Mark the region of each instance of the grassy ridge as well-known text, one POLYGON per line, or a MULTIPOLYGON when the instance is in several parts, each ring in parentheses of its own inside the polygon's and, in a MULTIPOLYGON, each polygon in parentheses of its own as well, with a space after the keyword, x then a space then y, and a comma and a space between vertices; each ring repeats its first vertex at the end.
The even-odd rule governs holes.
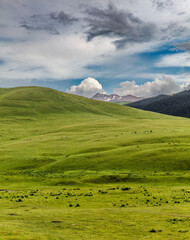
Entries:
POLYGON ((65 115, 71 113, 69 114, 77 113, 79 114, 84 113, 91 114, 89 113, 98 114, 119 114, 123 115, 123 109, 114 104, 107 104, 93 100, 78 96, 57 91, 52 89, 40 87, 16 87, 18 88, 0 89, 0 101, 1 117, 10 116, 28 116, 47 115, 55 113, 59 114, 60 113, 65 115))

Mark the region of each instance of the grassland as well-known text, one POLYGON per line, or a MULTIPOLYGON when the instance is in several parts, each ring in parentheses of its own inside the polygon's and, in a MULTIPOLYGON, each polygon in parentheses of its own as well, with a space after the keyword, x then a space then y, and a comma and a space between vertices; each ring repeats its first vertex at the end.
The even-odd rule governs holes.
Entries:
POLYGON ((123 102, 118 102, 116 103, 122 105, 126 105, 132 102, 128 101, 125 101, 123 102))
POLYGON ((173 117, 134 109, 110 103, 105 103, 67 94, 44 88, 31 87, 25 88, 1 89, 0 94, 0 239, 114 239, 189 239, 190 214, 189 210, 190 202, 189 172, 190 164, 190 125, 189 119, 173 117))

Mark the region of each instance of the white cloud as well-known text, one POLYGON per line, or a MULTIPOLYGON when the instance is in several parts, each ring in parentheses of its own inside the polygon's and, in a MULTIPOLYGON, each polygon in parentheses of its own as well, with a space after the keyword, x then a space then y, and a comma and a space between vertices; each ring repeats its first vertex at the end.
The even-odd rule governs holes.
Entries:
POLYGON ((156 63, 156 67, 190 67, 190 54, 187 52, 183 53, 180 53, 168 55, 163 56, 160 61, 156 63))
POLYGON ((120 95, 127 95, 129 94, 142 97, 150 97, 162 94, 169 94, 181 91, 182 89, 183 91, 183 86, 178 85, 173 79, 169 77, 163 76, 162 79, 156 79, 152 82, 147 82, 142 85, 137 85, 134 80, 130 82, 128 81, 120 83, 121 88, 116 88, 114 89, 114 93, 120 95))
MULTIPOLYGON (((190 73, 186 72, 188 73, 176 74, 178 75, 170 74, 164 74, 165 78, 166 77, 172 78, 176 82, 180 84, 180 83, 185 84, 189 84, 190 82, 190 73)), ((159 73, 145 73, 137 75, 136 74, 136 78, 151 79, 151 80, 153 79, 157 79, 155 78, 161 79, 163 76, 163 74, 159 73)))
MULTIPOLYGON (((126 77, 131 68, 131 76, 137 73, 136 69, 136 65, 140 66, 142 64, 136 63, 130 65, 131 58, 127 61, 123 61, 123 57, 130 57, 137 53, 153 50, 168 41, 175 40, 176 37, 181 38, 189 35, 189 25, 190 1, 186 0, 168 0, 173 3, 168 5, 165 0, 121 0, 113 1, 117 8, 123 11, 133 14, 140 21, 154 23, 158 31, 154 38, 139 44, 136 40, 121 50, 115 51, 114 41, 119 40, 120 36, 97 37, 88 43, 86 40, 86 32, 89 28, 89 24, 85 20, 85 9, 88 7, 97 7, 101 9, 107 9, 108 0, 93 0, 89 1, 85 0, 32 0, 0 0, 0 30, 1 34, 0 57, 4 63, 0 65, 1 79, 8 82, 15 81, 15 85, 21 81, 28 81, 28 83, 33 79, 52 79, 58 79, 62 80, 67 79, 83 78, 90 75, 97 77, 113 77, 122 74, 126 77), (50 29, 52 24, 60 33, 60 35, 53 35, 48 32, 42 31, 32 31, 22 28, 23 20, 28 24, 28 19, 32 19, 36 16, 46 17, 53 12, 58 12, 63 11, 73 17, 80 20, 68 26, 66 26, 50 22, 50 29), (101 70, 97 72, 92 68, 88 68, 89 65, 97 65, 102 65, 101 70), (114 70, 112 66, 115 66, 114 70)), ((189 60, 185 59, 185 66, 189 66, 189 60)), ((178 62, 180 65, 180 58, 178 62)))
POLYGON ((105 92, 102 87, 102 86, 96 79, 89 77, 88 78, 83 80, 80 84, 76 86, 76 85, 71 87, 70 90, 67 90, 68 93, 70 93, 87 97, 91 97, 95 95, 97 93, 105 93, 105 92))
POLYGON ((99 38, 92 42, 86 42, 84 37, 77 35, 74 36, 66 35, 49 36, 46 40, 47 34, 40 34, 41 39, 38 38, 32 41, 11 43, 0 43, 0 58, 4 60, 4 64, 0 65, 1 79, 45 79, 49 78, 60 79, 81 78, 86 76, 91 71, 85 66, 93 64, 102 63, 108 59, 105 55, 112 52, 115 48, 109 39, 102 41, 99 38))

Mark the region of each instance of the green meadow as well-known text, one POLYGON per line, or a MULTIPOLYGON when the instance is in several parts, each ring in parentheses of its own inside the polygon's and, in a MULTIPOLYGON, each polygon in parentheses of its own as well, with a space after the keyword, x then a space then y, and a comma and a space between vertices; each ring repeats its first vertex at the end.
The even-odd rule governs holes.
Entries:
POLYGON ((31 87, 23 88, 0 89, 0 239, 49 239, 79 240, 83 239, 94 240, 112 239, 116 240, 163 239, 190 239, 190 172, 190 119, 175 117, 139 110, 117 104, 101 102, 69 94, 62 93, 48 88, 31 87))

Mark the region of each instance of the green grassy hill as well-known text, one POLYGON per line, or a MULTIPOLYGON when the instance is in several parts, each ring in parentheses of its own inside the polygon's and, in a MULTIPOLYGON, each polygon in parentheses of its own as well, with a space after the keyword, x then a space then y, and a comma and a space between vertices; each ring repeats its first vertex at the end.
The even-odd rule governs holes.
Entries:
POLYGON ((9 116, 23 116, 46 115, 54 113, 69 114, 77 113, 80 114, 86 113, 88 114, 92 113, 97 114, 119 114, 123 115, 123 109, 118 107, 117 105, 109 104, 104 104, 103 102, 99 102, 86 98, 75 95, 65 93, 57 91, 52 89, 40 87, 16 87, 18 88, 0 89, 0 117, 9 116))
POLYGON ((189 170, 189 156, 190 152, 189 143, 189 137, 190 129, 189 120, 181 118, 172 117, 154 113, 147 112, 111 103, 106 103, 56 91, 51 89, 38 87, 21 87, 23 88, 1 89, 0 100, 0 141, 1 145, 0 152, 0 170, 30 170, 51 171, 90 170, 104 171, 105 170, 119 170, 146 171, 153 170, 172 171, 189 170))

